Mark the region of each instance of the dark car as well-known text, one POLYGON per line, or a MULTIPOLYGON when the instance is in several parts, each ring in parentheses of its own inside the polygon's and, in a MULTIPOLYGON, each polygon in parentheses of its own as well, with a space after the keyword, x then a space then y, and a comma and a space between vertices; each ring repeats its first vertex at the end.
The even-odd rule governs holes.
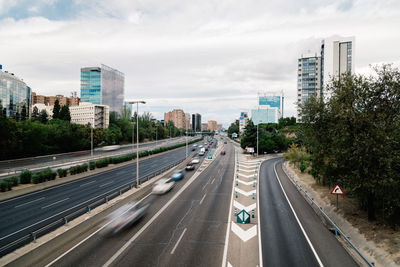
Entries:
POLYGON ((189 170, 194 170, 195 168, 194 163, 191 163, 191 162, 187 164, 185 168, 186 170, 191 171, 189 170))
POLYGON ((227 153, 225 151, 220 151, 222 152, 219 154, 224 155, 227 153))

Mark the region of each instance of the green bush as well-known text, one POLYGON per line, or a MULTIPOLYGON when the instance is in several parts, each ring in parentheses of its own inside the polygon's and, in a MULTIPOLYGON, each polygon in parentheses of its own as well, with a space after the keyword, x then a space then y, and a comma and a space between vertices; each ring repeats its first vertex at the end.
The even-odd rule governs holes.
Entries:
POLYGON ((42 172, 42 176, 43 182, 46 181, 54 180, 56 177, 57 173, 52 171, 50 168, 48 168, 43 171, 42 172))
POLYGON ((4 192, 8 191, 12 189, 12 187, 11 183, 10 183, 6 180, 5 179, 1 181, 0 184, 0 191, 3 192, 4 192))
POLYGON ((303 160, 299 167, 299 168, 302 173, 307 169, 307 165, 303 160))
POLYGON ((57 170, 58 175, 60 178, 68 176, 67 175, 68 171, 67 169, 63 169, 61 168, 57 170))
POLYGON ((32 174, 31 171, 27 170, 23 171, 20 175, 20 183, 23 184, 27 184, 31 183, 32 174))
POLYGON ((45 181, 45 177, 42 172, 38 172, 34 174, 32 178, 32 183, 36 184, 41 183, 45 181))
POLYGON ((96 168, 100 168, 107 167, 108 165, 110 160, 108 159, 110 158, 103 158, 105 159, 101 159, 97 161, 96 162, 96 168))
POLYGON ((94 170, 96 166, 95 162, 94 161, 90 161, 89 164, 89 168, 90 170, 94 170))
POLYGON ((12 187, 14 186, 18 186, 19 182, 18 177, 16 176, 12 176, 14 177, 10 177, 3 180, 6 180, 12 187))

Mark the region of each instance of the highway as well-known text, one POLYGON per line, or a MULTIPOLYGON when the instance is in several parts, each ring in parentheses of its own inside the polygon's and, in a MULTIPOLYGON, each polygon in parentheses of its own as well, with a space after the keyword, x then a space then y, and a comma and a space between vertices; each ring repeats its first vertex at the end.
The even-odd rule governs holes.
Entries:
MULTIPOLYGON (((77 164, 91 160, 90 149, 85 151, 81 151, 59 154, 49 155, 27 158, 11 160, 0 161, 0 177, 13 175, 21 170, 27 169, 34 170, 50 167, 59 168, 68 164, 77 164)), ((95 149, 93 153, 93 158, 96 159, 102 157, 108 157, 117 155, 121 155, 133 152, 136 152, 136 143, 132 149, 132 145, 123 145, 117 150, 106 151, 99 149, 95 149)), ((185 137, 178 137, 176 138, 166 139, 154 142, 139 143, 139 150, 155 146, 165 146, 178 143, 181 143, 185 141, 185 137)), ((192 137, 188 137, 188 141, 190 141, 192 137)))
POLYGON ((259 186, 260 220, 263 266, 358 266, 351 257, 334 236, 323 224, 321 220, 310 206, 300 194, 283 171, 281 166, 283 158, 265 161, 261 166, 259 186), (279 184, 276 174, 279 176, 279 184))
MULTIPOLYGON (((45 225, 51 220, 52 221, 62 218, 67 210, 78 209, 85 206, 85 202, 106 193, 114 190, 122 185, 136 180, 136 164, 133 160, 132 164, 108 171, 93 175, 67 183, 0 202, 0 247, 45 225)), ((176 162, 185 158, 185 147, 179 149, 152 157, 141 161, 139 177, 143 180, 143 177, 162 169, 176 162)), ((192 153, 189 148, 189 153, 192 153)))
MULTIPOLYGON (((194 172, 187 172, 184 179, 178 183, 172 191, 162 196, 149 196, 142 200, 152 203, 148 214, 135 225, 123 232, 112 237, 108 237, 99 232, 52 264, 52 266, 181 266, 220 266, 223 254, 228 212, 231 198, 234 167, 234 155, 232 145, 228 144, 225 149, 228 153, 224 156, 218 156, 209 167, 193 177, 194 172), (129 242, 125 250, 120 250, 129 242)), ((47 261, 38 265, 45 265, 47 261)), ((201 165, 197 164, 196 169, 201 165)), ((55 259, 48 259, 50 262, 55 259)))

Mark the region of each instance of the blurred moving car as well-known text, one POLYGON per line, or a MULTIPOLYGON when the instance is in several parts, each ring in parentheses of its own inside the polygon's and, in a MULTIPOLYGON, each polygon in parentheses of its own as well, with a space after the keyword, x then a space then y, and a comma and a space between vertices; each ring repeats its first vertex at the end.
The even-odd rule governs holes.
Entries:
POLYGON ((200 159, 198 157, 194 157, 191 162, 191 163, 196 164, 200 162, 200 159))
POLYGON ((187 164, 185 168, 185 170, 189 170, 188 171, 196 169, 195 168, 194 163, 191 162, 187 164))
POLYGON ((105 229, 107 234, 116 234, 122 230, 132 225, 142 217, 145 215, 150 205, 149 201, 148 203, 137 202, 132 202, 127 204, 126 204, 119 208, 108 216, 107 218, 110 222, 105 229))
POLYGON ((175 183, 176 182, 171 179, 166 178, 162 178, 155 182, 153 187, 152 194, 154 194, 159 195, 164 194, 171 190, 174 187, 175 183))
POLYGON ((184 177, 184 175, 183 170, 175 170, 172 175, 171 179, 175 181, 180 180, 184 177))
POLYGON ((222 152, 219 154, 224 155, 227 153, 225 151, 220 151, 222 152))

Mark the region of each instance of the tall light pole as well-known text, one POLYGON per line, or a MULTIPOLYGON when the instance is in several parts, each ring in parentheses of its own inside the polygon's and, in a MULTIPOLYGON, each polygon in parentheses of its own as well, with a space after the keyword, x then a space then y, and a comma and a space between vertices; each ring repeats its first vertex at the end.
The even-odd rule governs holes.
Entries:
POLYGON ((136 187, 139 188, 139 135, 138 112, 138 104, 140 103, 144 104, 147 102, 143 101, 131 101, 130 104, 137 104, 137 111, 136 115, 137 119, 136 122, 137 136, 136 155, 136 175, 136 187))
POLYGON ((93 127, 91 126, 90 125, 91 129, 91 157, 93 157, 93 127))
POLYGON ((258 158, 259 148, 259 123, 257 123, 257 156, 258 158))
POLYGON ((188 156, 188 147, 187 132, 188 132, 186 120, 185 119, 185 124, 186 128, 185 126, 186 130, 185 134, 186 144, 186 159, 188 156))

